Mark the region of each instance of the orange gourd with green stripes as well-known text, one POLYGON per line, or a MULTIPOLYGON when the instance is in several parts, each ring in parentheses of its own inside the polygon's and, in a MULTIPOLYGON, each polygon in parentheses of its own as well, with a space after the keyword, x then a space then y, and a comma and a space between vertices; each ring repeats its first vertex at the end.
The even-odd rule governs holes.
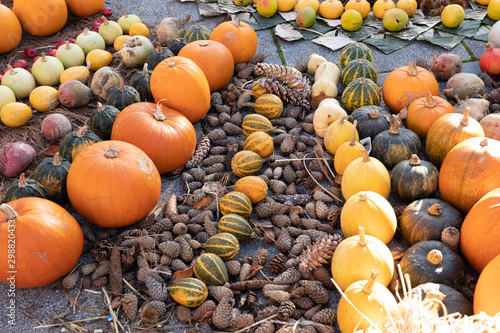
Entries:
POLYGON ((378 79, 378 73, 373 63, 364 58, 367 56, 363 56, 363 58, 359 59, 355 59, 349 62, 342 70, 340 78, 343 86, 346 87, 351 82, 355 79, 362 77, 370 79, 376 83, 378 79))
POLYGON ((273 94, 263 94, 257 98, 254 104, 254 108, 256 113, 264 116, 269 119, 273 119, 277 118, 282 114, 283 110, 283 103, 281 99, 277 96, 273 94))
POLYGON ((245 136, 249 136, 252 132, 262 131, 270 134, 273 130, 273 126, 269 120, 265 117, 261 115, 257 114, 250 114, 245 116, 243 120, 242 126, 242 130, 245 136))
POLYGON ((205 249, 208 253, 212 253, 218 255, 223 261, 227 261, 235 258, 238 254, 240 248, 238 240, 235 236, 229 233, 220 233, 211 237, 206 241, 205 245, 205 249))
POLYGON ((267 195, 267 191, 268 187, 266 183, 261 177, 255 176, 247 176, 239 179, 233 186, 233 190, 239 192, 244 193, 250 200, 254 204, 259 202, 263 200, 267 195))
POLYGON ((262 131, 258 131, 252 133, 248 136, 244 142, 243 149, 252 151, 256 153, 263 158, 270 156, 274 150, 274 144, 272 138, 266 133, 262 131))
POLYGON ((381 101, 381 93, 380 89, 374 81, 362 77, 354 80, 346 86, 342 94, 342 102, 346 110, 349 114, 358 108, 369 105, 380 105, 381 101))
POLYGON ((206 284, 202 281, 198 279, 194 278, 187 278, 175 282, 171 284, 168 290, 173 299, 178 303, 185 306, 190 307, 196 307, 202 304, 206 299, 208 295, 208 290, 206 284))
POLYGON ((256 153, 252 151, 248 150, 244 150, 235 154, 232 159, 231 164, 232 171, 239 177, 242 177, 255 174, 259 171, 263 164, 262 158, 256 153))
POLYGON ((194 272, 197 277, 208 285, 221 286, 228 282, 228 273, 225 265, 223 261, 220 257, 215 254, 211 253, 204 253, 198 257, 193 267, 194 272))
POLYGON ((351 61, 355 59, 360 59, 365 55, 365 59, 373 63, 373 57, 372 53, 370 49, 367 45, 360 42, 352 42, 344 47, 341 52, 339 56, 339 62, 342 69, 351 61))
POLYGON ((218 225, 218 229, 219 233, 229 233, 235 236, 238 240, 242 240, 251 238, 253 232, 252 228, 246 219, 239 215, 235 214, 225 214, 219 221, 218 225))
POLYGON ((252 205, 250 199, 242 192, 233 191, 224 195, 221 200, 220 205, 220 211, 222 215, 231 214, 235 214, 239 215, 243 217, 248 217, 251 213, 252 209, 252 205))

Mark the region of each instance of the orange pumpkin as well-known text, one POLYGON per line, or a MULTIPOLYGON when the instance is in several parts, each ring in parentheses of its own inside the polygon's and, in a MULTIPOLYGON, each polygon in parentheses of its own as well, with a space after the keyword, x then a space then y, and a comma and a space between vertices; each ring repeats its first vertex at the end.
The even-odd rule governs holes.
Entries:
POLYGON ((475 290, 473 304, 474 314, 478 314, 481 312, 485 312, 489 316, 494 316, 500 312, 500 281, 498 277, 500 276, 500 253, 486 266, 479 277, 475 290))
POLYGON ((82 230, 75 218, 62 207, 51 201, 42 198, 26 197, 0 205, 0 250, 2 254, 0 258, 0 280, 9 284, 13 282, 6 279, 10 277, 9 271, 17 271, 14 282, 16 287, 27 288, 44 286, 58 279, 70 271, 78 261, 82 253, 84 241, 82 230), (14 258, 9 258, 7 254, 12 247, 14 239, 16 246, 14 258), (15 228, 15 240, 11 235, 15 228), (13 269, 9 264, 16 264, 13 269))
POLYGON ((42 1, 36 0, 15 0, 13 4, 13 10, 21 23, 24 30, 30 34, 36 36, 47 36, 55 33, 61 30, 67 22, 68 13, 66 3, 64 0, 46 0, 42 1))
POLYGON ((211 93, 212 92, 217 91, 223 88, 232 78, 234 70, 234 62, 233 57, 229 49, 222 44, 216 41, 199 40, 187 44, 187 45, 182 48, 178 55, 193 60, 202 70, 207 78, 211 93))
POLYGON ((142 150, 127 142, 111 140, 97 143, 80 152, 71 165, 67 180, 67 192, 72 205, 83 218, 99 226, 109 228, 116 228, 128 226, 146 217, 157 203, 161 193, 161 180, 157 169, 152 161, 142 150))
POLYGON ((68 8, 73 14, 78 16, 85 17, 100 13, 104 6, 106 0, 88 0, 84 1, 78 0, 65 0, 68 8))
POLYGON ((434 75, 424 68, 416 66, 414 62, 410 62, 408 66, 399 67, 391 72, 385 80, 382 89, 382 93, 383 99, 388 108, 394 113, 397 113, 410 104, 416 99, 424 96, 427 91, 431 93, 434 97, 439 95, 439 85, 434 75))
POLYGON ((156 66, 151 76, 150 83, 151 92, 156 102, 158 102, 181 113, 185 116, 193 123, 198 121, 204 117, 210 106, 210 88, 206 77, 202 69, 193 61, 185 57, 176 56, 165 59, 156 66))
POLYGON ((448 154, 444 160, 440 170, 439 179, 439 189, 443 200, 451 204, 456 208, 466 213, 487 193, 492 190, 500 187, 500 141, 486 138, 477 137, 470 138, 456 145, 448 154))
POLYGON ((186 117, 174 110, 160 104, 142 102, 133 104, 127 107, 120 112, 114 122, 111 137, 112 140, 118 140, 130 143, 141 149, 150 157, 157 167, 160 174, 166 173, 185 165, 190 159, 194 153, 196 146, 196 135, 194 127, 186 117))
POLYGON ((2 31, 2 41, 0 44, 0 54, 6 53, 12 50, 17 47, 21 40, 22 36, 22 30, 20 22, 16 16, 9 8, 5 6, 0 4, 0 31, 2 31))
POLYGON ((257 49, 258 41, 257 35, 252 27, 246 23, 242 22, 238 19, 235 21, 227 21, 220 24, 211 32, 209 39, 217 41, 225 45, 232 53, 235 64, 249 61, 254 55, 257 49))
POLYGON ((430 128, 435 121, 442 116, 449 113, 455 113, 453 106, 446 100, 438 96, 434 96, 428 91, 425 96, 415 100, 407 107, 407 112, 406 127, 418 135, 421 140, 425 139, 430 128))
POLYGON ((478 201, 472 208, 466 216, 462 225, 460 235, 460 244, 461 250, 466 259, 477 272, 481 272, 495 256, 500 255, 500 242, 497 241, 500 237, 500 187, 489 192, 478 201))

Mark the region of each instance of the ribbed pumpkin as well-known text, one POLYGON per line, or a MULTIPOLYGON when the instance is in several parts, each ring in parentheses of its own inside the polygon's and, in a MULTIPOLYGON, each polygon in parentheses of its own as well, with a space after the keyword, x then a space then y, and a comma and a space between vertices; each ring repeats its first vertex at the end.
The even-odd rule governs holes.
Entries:
POLYGON ((150 70, 154 70, 157 65, 162 61, 165 59, 175 56, 173 52, 167 47, 162 47, 160 43, 157 43, 157 47, 148 57, 146 61, 150 70))
POLYGON ((252 151, 248 150, 244 150, 235 154, 232 159, 231 163, 231 167, 233 172, 236 176, 241 177, 252 175, 259 171, 263 164, 262 158, 256 153, 252 151))
POLYGON ((171 50, 174 55, 177 56, 180 51, 184 46, 188 44, 188 42, 183 38, 175 38, 170 42, 168 44, 168 49, 171 50))
POLYGON ((499 220, 500 212, 500 190, 498 188, 489 192, 478 201, 467 214, 461 228, 461 233, 460 244, 461 250, 466 259, 469 263, 477 272, 481 272, 495 256, 500 255, 500 243, 497 241, 500 236, 499 220))
POLYGON ((233 58, 235 64, 249 61, 254 55, 257 49, 258 39, 254 30, 251 26, 237 18, 236 21, 227 21, 220 24, 214 28, 210 35, 209 39, 217 41, 223 44, 231 51, 233 58))
POLYGON ((367 55, 365 55, 360 59, 355 59, 349 62, 342 70, 340 78, 343 86, 346 87, 351 82, 355 79, 362 77, 366 79, 369 79, 376 83, 378 80, 378 73, 373 63, 365 59, 367 55))
POLYGON ((265 117, 261 115, 257 114, 249 114, 244 117, 242 124, 242 130, 244 135, 248 137, 252 133, 256 132, 261 131, 268 133, 273 132, 273 126, 269 120, 265 117))
POLYGON ((274 144, 272 138, 266 133, 261 131, 257 131, 252 133, 245 139, 243 147, 244 150, 249 150, 255 152, 263 158, 270 156, 274 150, 274 144))
POLYGON ((410 202, 416 200, 422 199, 430 196, 437 190, 438 184, 439 172, 433 164, 427 161, 421 161, 416 154, 412 154, 409 160, 404 160, 396 164, 391 171, 391 179, 392 191, 402 198, 410 202))
POLYGON ((352 112, 356 109, 364 106, 371 105, 380 105, 381 99, 380 89, 374 81, 362 77, 354 80, 347 85, 344 90, 342 94, 342 102, 344 107, 348 113, 352 112))
POLYGON ((66 3, 70 11, 77 16, 85 17, 100 13, 104 6, 106 0, 97 0, 87 1, 83 2, 79 0, 66 0, 66 3))
POLYGON ((140 95, 141 101, 153 102, 154 100, 151 92, 150 85, 150 75, 152 74, 152 70, 148 70, 148 65, 149 64, 145 63, 142 71, 136 71, 132 76, 130 82, 130 86, 137 90, 140 95))
POLYGON ((283 110, 283 102, 277 95, 267 93, 262 95, 257 98, 254 104, 254 108, 256 113, 264 116, 269 119, 273 119, 277 118, 282 114, 283 110))
MULTIPOLYGON (((183 38, 189 43, 201 40, 208 40, 212 31, 209 28, 202 24, 198 24, 189 27, 186 29, 183 38)), ((216 59, 218 58, 214 58, 212 59, 216 59)))
POLYGON ((123 110, 117 117, 114 123, 111 135, 112 140, 118 140, 128 142, 143 150, 153 161, 161 174, 174 170, 186 164, 193 155, 196 147, 196 135, 194 127, 187 118, 178 112, 161 104, 146 103, 142 102, 131 105, 123 110))
POLYGON ((365 235, 363 227, 359 227, 359 234, 345 239, 337 246, 333 255, 331 266, 332 276, 342 290, 346 290, 347 287, 353 283, 364 279, 369 275, 374 268, 380 271, 378 279, 383 286, 388 286, 392 278, 394 270, 394 262, 389 248, 381 241, 373 236, 365 235))
POLYGON ((204 302, 208 296, 208 290, 206 284, 202 281, 198 279, 194 278, 185 278, 187 279, 182 279, 171 284, 168 288, 169 293, 174 300, 178 303, 187 307, 195 307, 199 306, 204 303, 204 302))
POLYGON ((266 183, 261 177, 255 176, 246 176, 239 179, 233 186, 233 190, 239 192, 244 193, 250 200, 252 204, 258 203, 267 197, 267 191, 268 187, 266 183))
POLYGON ((446 100, 438 96, 434 96, 428 91, 425 96, 414 100, 407 108, 406 127, 416 133, 422 140, 426 138, 429 130, 433 123, 442 116, 449 113, 454 113, 455 111, 452 105, 446 100))
POLYGON ((363 157, 362 150, 364 147, 360 142, 356 140, 356 136, 357 132, 356 127, 358 121, 354 120, 351 137, 351 140, 343 143, 339 146, 335 154, 334 163, 334 168, 338 175, 342 175, 344 172, 346 167, 354 160, 359 157, 363 157))
POLYGON ((395 120, 389 129, 378 134, 374 139, 372 143, 372 155, 383 163, 387 169, 391 169, 398 163, 404 160, 410 159, 412 154, 418 154, 421 149, 421 140, 415 133, 408 129, 400 127, 399 121, 395 120))
POLYGON ((430 240, 440 240, 442 232, 446 227, 453 227, 459 230, 462 225, 463 218, 459 211, 451 205, 439 199, 431 198, 427 198, 415 201, 405 208, 399 219, 401 232, 404 238, 413 245, 421 241, 430 240))
POLYGON ((224 215, 231 214, 235 214, 239 215, 243 217, 247 217, 251 214, 252 208, 252 204, 249 198, 242 192, 233 191, 224 195, 221 200, 219 205, 221 214, 224 215))
POLYGON ((102 227, 111 228, 116 228, 128 226, 146 217, 157 203, 161 192, 161 179, 157 169, 152 161, 143 151, 131 144, 120 141, 102 141, 91 146, 82 151, 73 162, 68 173, 67 186, 68 195, 71 203, 77 212, 86 220, 102 227))
POLYGON ((246 219, 241 216, 237 214, 226 214, 219 219, 218 226, 218 231, 221 233, 229 233, 235 236, 239 240, 243 240, 251 238, 253 232, 252 228, 246 219))
POLYGON ((4 200, 6 202, 14 201, 15 200, 26 197, 37 197, 46 199, 48 195, 44 187, 37 181, 33 179, 26 179, 24 173, 21 173, 19 180, 14 180, 6 190, 4 200))
POLYGON ((337 99, 333 98, 324 98, 319 104, 317 109, 315 110, 313 118, 313 126, 316 133, 319 137, 324 138, 326 131, 330 124, 338 120, 339 120, 347 115, 346 111, 341 107, 337 99))
POLYGON ((121 111, 113 106, 109 105, 102 105, 99 101, 97 104, 97 108, 90 117, 89 122, 90 129, 98 136, 103 140, 108 140, 111 138, 111 134, 114 122, 121 111))
POLYGON ((225 265, 221 258, 215 254, 211 253, 204 253, 198 257, 193 267, 194 272, 197 277, 208 285, 221 286, 228 282, 228 273, 225 265))
POLYGON ((157 65, 152 74, 150 84, 152 93, 157 103, 160 102, 166 106, 175 110, 186 116, 193 124, 205 116, 210 106, 210 87, 203 71, 195 62, 188 58, 176 56, 169 58, 157 65))
POLYGON ((229 83, 233 75, 234 69, 234 61, 231 53, 227 47, 217 41, 201 40, 191 42, 181 49, 178 55, 193 60, 203 71, 207 79, 211 92, 220 90, 229 83))
POLYGON ((446 156, 453 147, 459 143, 471 137, 484 137, 484 131, 480 124, 473 118, 469 116, 469 109, 466 108, 463 115, 458 113, 453 113, 444 115, 434 122, 434 123, 429 130, 426 140, 426 154, 430 162, 431 162, 439 169, 446 156))
POLYGON ((24 30, 30 34, 36 36, 47 36, 55 33, 61 30, 65 25, 67 20, 68 14, 66 3, 64 0, 48 0, 44 1, 34 0, 15 0, 13 4, 13 10, 20 22, 24 30))
POLYGON ((341 185, 342 194, 346 200, 359 191, 373 191, 381 195, 386 198, 388 198, 391 188, 390 177, 389 173, 383 164, 375 158, 369 157, 364 147, 362 150, 363 156, 356 159, 347 166, 342 176, 341 185))
POLYGON ((473 304, 474 314, 478 314, 482 312, 489 316, 494 316, 500 312, 500 306, 499 302, 500 298, 500 283, 498 278, 500 274, 500 254, 491 260, 481 273, 477 282, 474 295, 474 300, 473 304))
POLYGON ((386 108, 374 105, 367 106, 361 107, 355 110, 351 113, 351 117, 358 122, 357 126, 357 130, 359 134, 360 139, 365 139, 363 138, 370 137, 372 141, 377 134, 381 132, 390 128, 390 124, 386 117, 391 115, 389 111, 386 108))
POLYGON ((47 192, 47 198, 58 203, 66 203, 68 199, 66 184, 67 182, 67 177, 71 164, 68 160, 61 158, 59 152, 56 152, 54 157, 48 157, 41 161, 36 170, 33 178, 45 188, 47 192))
POLYGON ((6 53, 12 50, 17 47, 21 40, 22 36, 22 28, 20 23, 17 17, 9 8, 5 6, 0 4, 0 31, 2 31, 3 38, 2 42, 0 46, 0 54, 6 53))
POLYGON ((354 125, 347 120, 349 118, 346 116, 329 125, 325 133, 324 142, 326 149, 331 153, 335 155, 339 147, 345 142, 349 142, 352 136, 352 132, 354 131, 354 139, 359 141, 359 137, 356 130, 354 125))
POLYGON ((72 132, 63 137, 59 145, 59 152, 62 158, 66 159, 71 163, 77 155, 84 149, 89 146, 95 143, 102 141, 98 136, 91 131, 87 130, 87 126, 82 126, 78 131, 72 132))
POLYGON ((114 74, 119 81, 119 86, 114 87, 108 90, 107 104, 115 107, 119 110, 122 110, 128 106, 137 103, 141 102, 141 98, 139 92, 134 88, 128 85, 125 85, 123 80, 118 74, 114 74))
POLYGON ((422 97, 428 92, 435 96, 439 96, 439 85, 434 75, 426 69, 416 66, 415 62, 410 62, 408 66, 402 66, 392 71, 385 79, 382 90, 383 99, 388 108, 394 113, 398 113, 416 99, 422 97))
POLYGON ((367 45, 360 42, 354 42, 345 46, 340 53, 339 60, 341 68, 343 68, 351 61, 356 59, 360 59, 364 57, 367 61, 373 62, 373 56, 371 51, 367 45))
POLYGON ((230 233, 218 233, 207 240, 205 244, 205 249, 208 253, 212 253, 217 255, 224 261, 232 260, 237 256, 240 248, 238 240, 235 236, 230 233))
POLYGON ((492 139, 475 137, 477 138, 470 138, 456 145, 448 154, 444 160, 440 170, 439 183, 439 189, 443 199, 465 213, 469 211, 475 203, 479 201, 482 197, 490 191, 500 187, 500 141, 492 139))

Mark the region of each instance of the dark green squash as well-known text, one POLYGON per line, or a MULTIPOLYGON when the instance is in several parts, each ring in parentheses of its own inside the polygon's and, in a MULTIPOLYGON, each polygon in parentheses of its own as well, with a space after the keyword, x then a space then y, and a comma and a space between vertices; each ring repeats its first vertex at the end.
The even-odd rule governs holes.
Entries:
POLYGON ((59 145, 59 152, 62 158, 66 159, 70 162, 72 162, 79 152, 86 148, 86 147, 98 142, 102 141, 98 136, 91 131, 87 130, 88 126, 83 126, 77 131, 69 133, 63 137, 59 145))
POLYGON ((386 117, 387 116, 391 116, 391 114, 386 108, 379 106, 373 105, 369 105, 358 108, 352 112, 351 117, 358 122, 357 126, 357 130, 359 135, 360 140, 369 137, 373 140, 375 136, 381 132, 390 128, 390 124, 386 117))
POLYGON ((98 136, 103 140, 110 140, 113 126, 115 120, 120 112, 121 111, 113 106, 109 105, 102 105, 99 101, 97 104, 97 110, 94 111, 89 120, 89 125, 91 130, 98 136))
POLYGON ((168 45, 168 47, 175 56, 177 56, 180 51, 184 46, 188 44, 188 42, 183 38, 174 38, 168 45))
POLYGON ((369 61, 373 63, 373 57, 372 53, 370 49, 367 45, 360 42, 352 42, 344 47, 341 52, 339 58, 341 68, 343 68, 351 61, 356 59, 360 59, 364 57, 369 61))
POLYGON ((434 240, 440 240, 442 232, 446 227, 453 227, 460 231, 463 222, 463 218, 460 212, 453 206, 439 199, 431 198, 426 198, 413 202, 404 209, 399 219, 401 232, 404 238, 413 245, 421 241, 434 240))
POLYGON ((146 61, 150 70, 154 70, 155 67, 163 60, 174 56, 174 54, 169 48, 165 47, 162 47, 159 42, 157 45, 156 51, 155 49, 148 57, 146 61))
POLYGON ((344 90, 341 97, 343 105, 345 109, 349 114, 358 108, 369 105, 380 105, 381 101, 381 94, 380 89, 374 81, 361 77, 354 80, 347 85, 344 90))
POLYGON ((372 155, 380 161, 390 170, 399 162, 410 159, 412 154, 418 154, 421 149, 421 141, 417 134, 410 130, 405 128, 400 128, 399 121, 394 120, 389 129, 378 134, 372 141, 372 155))
POLYGON ((56 152, 54 157, 48 157, 41 161, 34 174, 34 180, 38 182, 46 189, 48 196, 47 198, 55 202, 62 204, 68 202, 68 198, 66 185, 67 177, 71 163, 60 156, 59 152, 56 152))
MULTIPOLYGON (((434 283, 427 283, 419 285, 411 290, 412 294, 416 295, 420 295, 422 301, 428 293, 434 293, 438 292, 443 293, 445 297, 442 301, 446 309, 448 314, 459 313, 464 316, 473 316, 473 306, 462 293, 444 284, 434 283)), ((444 312, 442 308, 439 311, 439 316, 444 316, 444 312)))
POLYGON ((430 282, 435 283, 441 283, 456 289, 463 285, 465 265, 459 255, 449 247, 440 241, 431 240, 420 242, 414 245, 407 250, 402 258, 400 264, 404 275, 409 274, 412 288, 422 284, 430 282))
POLYGON ((130 85, 138 91, 143 102, 153 102, 154 104, 154 99, 151 92, 150 85, 150 79, 152 72, 151 70, 148 70, 148 65, 149 64, 145 63, 142 71, 136 71, 132 76, 130 81, 130 85))
POLYGON ((364 77, 366 79, 370 79, 376 83, 377 83, 378 79, 378 73, 373 63, 365 59, 367 55, 365 55, 360 59, 355 59, 349 62, 342 70, 340 78, 343 86, 345 87, 356 78, 364 77))
POLYGON ((396 164, 391 171, 391 181, 392 191, 402 198, 410 202, 428 197, 437 190, 439 173, 438 169, 429 161, 421 161, 416 154, 412 154, 409 160, 404 160, 396 164))
POLYGON ((33 179, 29 179, 25 178, 25 174, 23 172, 20 176, 19 180, 14 180, 11 184, 6 190, 4 200, 5 203, 25 197, 37 197, 47 199, 47 192, 43 186, 38 182, 33 179))
POLYGON ((183 37, 187 42, 191 42, 199 40, 208 40, 210 36, 211 32, 211 30, 207 27, 206 26, 201 24, 197 24, 189 27, 185 30, 185 33, 183 37))
POLYGON ((123 79, 119 75, 115 74, 114 75, 120 82, 119 86, 114 87, 109 89, 108 93, 107 104, 115 107, 121 111, 126 107, 132 104, 141 102, 140 95, 138 91, 134 88, 128 85, 125 85, 123 79))

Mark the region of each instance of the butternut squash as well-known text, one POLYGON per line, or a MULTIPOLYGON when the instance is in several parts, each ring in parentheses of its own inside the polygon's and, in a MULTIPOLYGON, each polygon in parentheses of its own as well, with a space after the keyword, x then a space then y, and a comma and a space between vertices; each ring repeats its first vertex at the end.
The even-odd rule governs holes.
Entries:
POLYGON ((315 75, 317 68, 323 63, 327 61, 325 58, 315 53, 310 55, 307 67, 308 67, 308 71, 312 74, 315 75))
POLYGON ((348 115, 346 112, 340 105, 338 101, 334 98, 324 98, 319 104, 314 114, 313 119, 313 126, 316 133, 319 137, 324 138, 326 130, 330 124, 348 115))
POLYGON ((323 99, 328 98, 336 98, 338 91, 337 86, 339 81, 340 75, 340 69, 334 64, 330 62, 324 62, 318 66, 315 73, 315 82, 312 87, 312 91, 311 95, 312 99, 311 102, 312 106, 316 108, 323 99))

